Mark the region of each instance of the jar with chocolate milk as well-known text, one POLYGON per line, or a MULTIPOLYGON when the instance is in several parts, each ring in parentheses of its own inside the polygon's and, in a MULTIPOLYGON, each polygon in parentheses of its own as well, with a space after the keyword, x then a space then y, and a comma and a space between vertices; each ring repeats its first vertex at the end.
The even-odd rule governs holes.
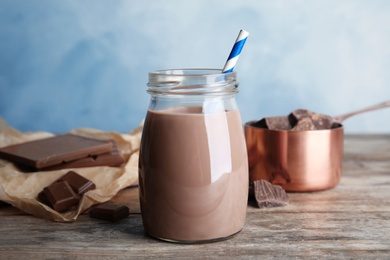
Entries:
POLYGON ((182 243, 198 243, 215 241, 228 238, 242 230, 245 221, 248 195, 248 160, 242 123, 235 99, 238 88, 235 72, 223 73, 216 69, 175 69, 171 70, 162 70, 149 73, 148 92, 151 97, 143 129, 139 159, 139 177, 140 203, 144 228, 149 235, 166 241, 182 243))

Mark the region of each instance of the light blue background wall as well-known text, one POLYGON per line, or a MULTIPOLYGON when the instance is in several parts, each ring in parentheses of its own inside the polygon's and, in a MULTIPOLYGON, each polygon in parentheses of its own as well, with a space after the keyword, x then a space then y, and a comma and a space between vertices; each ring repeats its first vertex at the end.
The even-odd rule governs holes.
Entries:
MULTIPOLYGON (((261 118, 265 116, 286 114, 297 108, 305 108, 332 115, 336 115, 390 99, 390 1, 382 0, 329 0, 325 1, 303 0, 268 1, 264 0, 208 0, 188 1, 166 0, 162 1, 136 0, 122 1, 112 0, 70 1, 34 0, 0 0, 0 116, 13 127, 23 131, 43 130, 58 133, 81 127, 88 127, 126 132, 137 126, 145 115, 149 97, 146 92, 147 73, 155 69, 193 67, 222 67, 240 28, 249 31, 250 35, 236 68, 241 88, 237 100, 244 121, 261 118)), ((390 133, 390 108, 353 118, 344 123, 346 132, 390 133)))

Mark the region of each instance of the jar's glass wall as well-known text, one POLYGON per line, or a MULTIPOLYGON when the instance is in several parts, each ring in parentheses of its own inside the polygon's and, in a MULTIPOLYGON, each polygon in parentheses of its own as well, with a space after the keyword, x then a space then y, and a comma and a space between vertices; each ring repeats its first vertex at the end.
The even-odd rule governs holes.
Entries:
POLYGON ((223 74, 218 70, 204 69, 200 70, 173 70, 153 72, 149 74, 148 92, 151 96, 150 102, 144 125, 139 156, 139 180, 140 202, 143 224, 146 232, 157 238, 173 242, 188 243, 205 242, 228 238, 242 229, 245 222, 249 181, 247 153, 241 118, 235 101, 238 85, 235 72, 223 74))

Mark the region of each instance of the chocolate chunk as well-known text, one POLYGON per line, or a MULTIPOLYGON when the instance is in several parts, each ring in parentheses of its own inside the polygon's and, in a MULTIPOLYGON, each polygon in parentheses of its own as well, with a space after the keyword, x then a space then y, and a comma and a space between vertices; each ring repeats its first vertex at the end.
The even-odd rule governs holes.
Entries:
POLYGON ((90 156, 110 152, 113 146, 112 142, 98 140, 71 134, 65 134, 43 139, 37 140, 14 145, 8 146, 0 149, 0 157, 14 162, 23 164, 34 168, 39 169, 78 159, 84 158, 90 156))
POLYGON ((333 118, 329 116, 323 114, 313 113, 313 114, 311 117, 312 121, 315 126, 317 130, 327 129, 331 129, 333 124, 333 118))
POLYGON ((332 127, 333 122, 333 118, 329 116, 323 114, 315 113, 311 111, 303 109, 298 109, 294 111, 288 116, 291 125, 293 126, 292 130, 298 131, 311 130, 316 130, 331 129, 332 127))
POLYGON ((115 204, 110 202, 108 203, 101 204, 90 209, 89 214, 90 217, 100 219, 106 220, 114 222, 125 218, 129 216, 129 209, 127 206, 115 204))
POLYGON ((267 181, 263 180, 257 180, 253 182, 253 190, 257 204, 259 208, 265 208, 283 206, 288 204, 289 199, 285 191, 282 187, 278 185, 274 185, 271 183, 267 181))
POLYGON ((44 190, 42 190, 38 195, 38 201, 39 201, 44 204, 49 206, 51 205, 48 199, 45 194, 44 190))
POLYGON ((290 113, 287 117, 283 116, 267 117, 260 120, 253 124, 253 126, 262 128, 266 128, 272 130, 285 130, 300 131, 317 130, 330 129, 335 127, 334 121, 332 117, 323 114, 315 113, 311 111, 303 109, 297 109, 290 113))
POLYGON ((119 151, 115 144, 112 148, 112 149, 109 153, 105 153, 92 156, 89 156, 85 158, 80 159, 62 163, 42 169, 43 170, 54 170, 72 168, 92 167, 99 166, 109 166, 113 167, 122 165, 125 161, 123 154, 119 151))
POLYGON ((289 116, 288 115, 291 125, 296 125, 296 123, 300 120, 304 118, 310 118, 310 117, 313 112, 309 111, 310 110, 301 109, 297 109, 292 112, 291 112, 289 116))
POLYGON ((64 175, 56 181, 50 185, 44 188, 38 195, 38 200, 43 203, 47 205, 60 212, 69 209, 73 206, 79 203, 80 198, 84 193, 88 191, 96 188, 95 184, 86 178, 80 175, 73 171, 69 171, 64 175))
POLYGON ((276 116, 272 117, 267 117, 262 119, 254 124, 254 126, 259 127, 266 128, 272 130, 290 130, 291 128, 290 121, 289 123, 289 118, 286 116, 276 116))
POLYGON ((95 189, 96 187, 94 183, 86 178, 73 171, 69 171, 59 179, 56 182, 66 181, 73 190, 76 193, 81 196, 87 191, 95 189))
POLYGON ((73 190, 70 186, 67 181, 61 181, 59 182, 55 182, 47 187, 45 187, 42 193, 38 197, 42 203, 46 202, 48 206, 59 212, 61 212, 69 209, 73 206, 78 205, 80 198, 73 190))
POLYGON ((313 130, 317 130, 316 126, 313 123, 313 122, 311 118, 301 118, 291 130, 294 131, 304 131, 313 130))

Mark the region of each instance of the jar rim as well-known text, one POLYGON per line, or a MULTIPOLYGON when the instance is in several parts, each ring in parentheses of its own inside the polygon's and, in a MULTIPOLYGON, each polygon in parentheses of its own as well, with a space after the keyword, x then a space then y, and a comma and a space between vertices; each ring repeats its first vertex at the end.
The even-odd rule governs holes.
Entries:
POLYGON ((184 69, 171 69, 157 70, 149 73, 148 92, 149 94, 162 95, 200 95, 211 94, 215 95, 234 94, 238 92, 238 83, 236 79, 236 72, 231 72, 223 73, 221 69, 205 68, 186 68, 184 69))
POLYGON ((224 73, 223 74, 222 69, 212 68, 176 68, 174 69, 166 69, 156 70, 149 73, 150 76, 154 75, 158 76, 159 75, 180 76, 196 77, 197 76, 211 76, 216 75, 214 76, 225 75, 236 75, 235 71, 224 73))

